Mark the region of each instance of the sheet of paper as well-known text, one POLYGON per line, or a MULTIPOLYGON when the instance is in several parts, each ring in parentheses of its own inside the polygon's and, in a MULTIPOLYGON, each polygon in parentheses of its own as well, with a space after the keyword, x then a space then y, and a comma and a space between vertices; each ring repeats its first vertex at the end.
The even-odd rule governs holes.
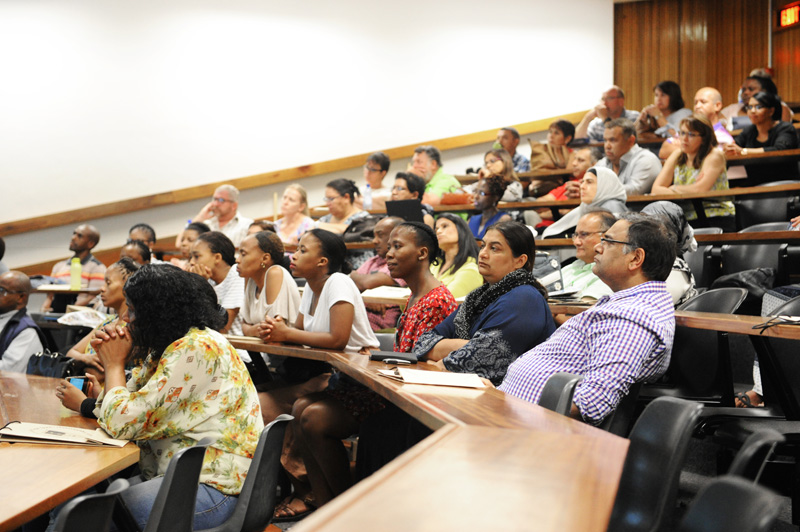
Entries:
POLYGON ((474 388, 484 388, 485 385, 478 375, 472 374, 419 370, 403 368, 396 368, 396 370, 377 370, 381 375, 398 380, 402 379, 402 382, 409 384, 418 384, 444 386, 450 386, 474 388))
POLYGON ((129 442, 110 438, 106 433, 99 429, 92 430, 56 425, 52 425, 22 422, 11 422, 0 429, 0 439, 7 440, 21 441, 25 439, 87 445, 106 445, 122 447, 129 442))

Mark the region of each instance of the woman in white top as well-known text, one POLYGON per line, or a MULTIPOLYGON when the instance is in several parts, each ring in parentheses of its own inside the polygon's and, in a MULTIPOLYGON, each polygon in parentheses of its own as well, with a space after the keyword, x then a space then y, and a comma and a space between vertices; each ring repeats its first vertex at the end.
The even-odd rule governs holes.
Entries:
POLYGON ((282 217, 274 223, 275 229, 282 242, 289 244, 297 244, 303 233, 314 227, 315 223, 313 219, 309 217, 309 211, 306 191, 300 184, 291 184, 285 190, 283 194, 280 206, 280 210, 282 217))
MULTIPOLYGON (((214 289, 217 295, 219 305, 227 311, 228 316, 227 325, 219 332, 226 334, 242 335, 241 322, 238 316, 244 297, 244 279, 239 276, 235 267, 235 248, 232 241, 225 235, 217 230, 199 235, 192 248, 188 271, 195 273, 214 283, 214 289)), ((245 355, 240 352, 241 356, 245 359, 245 355)), ((248 355, 244 361, 249 361, 248 355)))
POLYGON ((284 248, 280 238, 275 233, 264 231, 246 237, 240 245, 237 261, 238 273, 245 281, 244 301, 240 311, 243 333, 247 336, 258 336, 258 326, 263 323, 266 317, 274 318, 280 316, 292 324, 296 320, 300 303, 300 296, 297 285, 289 271, 282 267, 284 248))

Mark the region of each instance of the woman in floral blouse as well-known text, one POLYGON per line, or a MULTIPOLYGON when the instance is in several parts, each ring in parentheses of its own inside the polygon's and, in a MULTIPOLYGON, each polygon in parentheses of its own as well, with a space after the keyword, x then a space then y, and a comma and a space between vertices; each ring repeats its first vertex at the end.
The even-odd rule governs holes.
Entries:
POLYGON ((176 452, 208 437, 213 441, 207 449, 201 474, 194 523, 194 529, 212 528, 224 522, 233 511, 263 427, 257 395, 247 370, 237 352, 217 330, 225 325, 226 317, 217 304, 213 289, 202 277, 182 271, 177 267, 162 264, 145 266, 127 281, 124 290, 128 305, 127 328, 107 326, 92 342, 105 369, 105 393, 98 398, 98 422, 113 438, 134 440, 140 447, 140 474, 121 497, 140 529, 144 527, 168 464, 176 452), (138 356, 145 359, 143 365, 134 369, 131 379, 125 383, 124 369, 127 359, 138 356))

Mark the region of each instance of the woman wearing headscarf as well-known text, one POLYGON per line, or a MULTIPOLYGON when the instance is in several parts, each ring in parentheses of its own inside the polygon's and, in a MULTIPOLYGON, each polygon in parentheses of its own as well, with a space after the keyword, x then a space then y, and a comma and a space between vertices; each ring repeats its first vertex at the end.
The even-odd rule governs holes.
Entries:
POLYGON ((694 233, 693 229, 686 219, 683 209, 674 203, 666 201, 658 201, 649 204, 640 212, 644 214, 660 216, 668 222, 671 229, 677 236, 676 245, 676 257, 670 274, 666 281, 667 289, 673 298, 673 302, 676 307, 687 301, 696 295, 695 280, 689 267, 683 258, 684 253, 697 251, 697 243, 694 238, 694 233))
POLYGON ((548 227, 542 234, 543 238, 555 237, 571 231, 576 227, 578 220, 592 208, 600 208, 616 214, 627 211, 625 204, 627 197, 625 190, 616 174, 611 169, 595 166, 587 170, 581 182, 581 204, 548 227))

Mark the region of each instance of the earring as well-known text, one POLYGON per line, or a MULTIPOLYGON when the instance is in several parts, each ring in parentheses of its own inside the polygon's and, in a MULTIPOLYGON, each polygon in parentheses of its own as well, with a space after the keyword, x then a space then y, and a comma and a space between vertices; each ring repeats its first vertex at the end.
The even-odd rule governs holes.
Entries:
POLYGON ((265 269, 266 267, 265 263, 262 262, 260 266, 261 266, 261 269, 265 269))

